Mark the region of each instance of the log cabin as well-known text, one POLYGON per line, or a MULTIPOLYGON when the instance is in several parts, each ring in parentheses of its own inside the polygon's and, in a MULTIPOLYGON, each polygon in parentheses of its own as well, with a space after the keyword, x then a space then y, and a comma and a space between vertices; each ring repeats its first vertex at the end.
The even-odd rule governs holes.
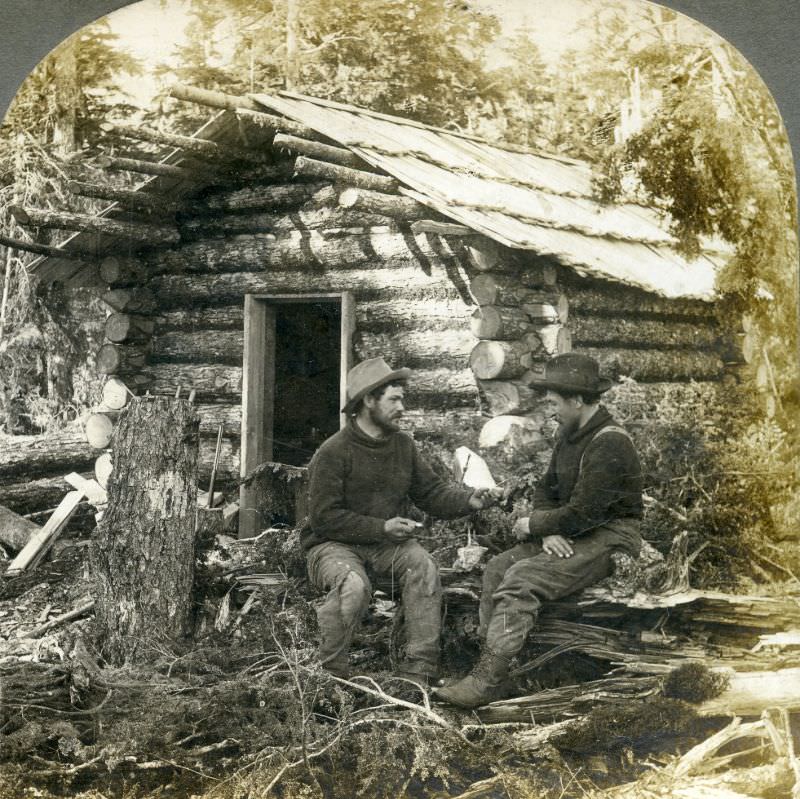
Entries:
POLYGON ((200 107, 209 119, 190 137, 137 126, 118 126, 118 135, 170 149, 159 162, 112 156, 101 159, 102 168, 141 174, 139 187, 123 190, 100 182, 71 182, 72 193, 109 201, 96 216, 19 207, 13 211, 19 224, 73 232, 59 247, 16 242, 40 255, 30 270, 41 281, 95 289, 106 304, 105 342, 96 354, 96 368, 106 381, 99 413, 87 422, 87 435, 100 452, 111 440, 114 416, 134 393, 175 394, 178 387, 193 391, 201 419, 201 480, 209 478, 222 428, 217 486, 240 492, 239 535, 251 536, 272 520, 256 481, 237 485, 265 464, 296 477, 321 442, 341 425, 346 371, 359 360, 377 355, 414 370, 405 425, 445 459, 459 443, 506 455, 521 446, 532 452, 548 448, 542 395, 529 386, 550 356, 575 348, 596 357, 607 374, 634 382, 646 408, 668 397, 695 419, 741 360, 736 337, 719 324, 715 276, 732 253, 724 242, 708 241, 693 261, 679 254, 666 216, 633 201, 604 206, 594 197, 590 165, 563 156, 499 146, 479 138, 352 106, 287 92, 236 96, 176 85, 172 97, 200 107))

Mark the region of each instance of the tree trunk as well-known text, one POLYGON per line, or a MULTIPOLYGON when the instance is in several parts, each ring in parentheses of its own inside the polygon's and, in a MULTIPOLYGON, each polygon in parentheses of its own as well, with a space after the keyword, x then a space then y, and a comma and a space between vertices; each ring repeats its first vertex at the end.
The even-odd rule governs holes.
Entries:
POLYGON ((323 274, 312 272, 272 272, 212 274, 206 275, 163 275, 151 280, 150 285, 159 298, 160 305, 164 309, 197 305, 219 305, 229 302, 241 302, 245 293, 297 293, 323 291, 364 291, 392 293, 413 288, 432 296, 439 290, 453 287, 444 273, 435 277, 428 275, 420 267, 367 269, 334 269, 323 274))
POLYGON ((62 475, 71 471, 78 471, 91 466, 94 456, 81 431, 60 431, 36 436, 16 436, 8 438, 0 450, 0 482, 15 478, 41 476, 49 474, 58 474, 62 475))
POLYGON ((99 274, 102 280, 109 284, 134 284, 141 283, 147 280, 149 276, 149 271, 143 263, 136 259, 124 258, 117 256, 110 256, 103 259, 99 267, 99 274))
POLYGON ((68 186, 69 190, 74 194, 81 196, 106 200, 116 202, 125 207, 140 212, 163 215, 167 215, 175 212, 175 205, 157 196, 141 190, 124 189, 101 184, 96 184, 78 181, 69 181, 68 186))
POLYGON ((530 411, 543 402, 542 394, 519 381, 480 380, 478 384, 480 392, 491 416, 512 415, 518 415, 530 411))
POLYGON ((531 322, 527 314, 519 308, 486 305, 475 310, 471 317, 470 326, 472 333, 476 338, 483 339, 510 340, 518 339, 531 329, 531 322))
POLYGON ((722 377, 723 363, 717 355, 707 352, 687 350, 666 351, 634 349, 605 349, 582 347, 581 352, 595 358, 600 364, 602 372, 615 379, 623 375, 641 381, 699 380, 718 379, 722 377))
MULTIPOLYGON (((202 200, 185 208, 185 212, 232 211, 257 210, 273 211, 299 206, 312 197, 314 193, 327 184, 319 183, 293 183, 295 184, 254 186, 239 189, 216 192, 207 196, 202 200)), ((291 169, 287 167, 287 177, 291 175, 291 169)))
POLYGON ((660 349, 673 348, 685 348, 708 349, 715 347, 720 342, 720 333, 716 326, 696 322, 692 323, 674 321, 667 319, 647 319, 627 317, 587 316, 574 314, 569 323, 575 345, 580 347, 593 345, 606 346, 618 345, 660 349))
POLYGON ((121 417, 113 442, 113 469, 108 487, 109 502, 91 545, 90 556, 95 580, 93 590, 97 625, 104 657, 115 664, 151 657, 151 644, 178 641, 190 631, 194 561, 199 419, 194 408, 185 401, 160 398, 135 399, 121 417))
POLYGON ((109 343, 102 346, 96 355, 96 366, 98 373, 109 375, 122 374, 122 375, 140 372, 146 363, 147 357, 147 349, 139 345, 119 345, 109 343))
POLYGON ((473 375, 469 369, 463 369, 458 371, 446 369, 432 369, 428 370, 416 370, 409 381, 410 406, 415 408, 438 410, 461 407, 469 405, 476 406, 478 398, 476 384, 473 375))
POLYGON ((113 343, 127 343, 148 341, 153 335, 155 323, 150 317, 127 314, 114 313, 107 317, 105 325, 105 334, 107 339, 113 343))
POLYGON ((274 149, 286 151, 342 166, 361 170, 372 171, 372 167, 366 163, 359 157, 346 148, 328 145, 317 141, 309 140, 287 134, 279 133, 274 136, 272 145, 274 149))
POLYGON ((358 188, 390 193, 396 191, 399 183, 393 178, 349 167, 337 165, 299 155, 295 161, 295 174, 299 176, 331 181, 337 184, 349 185, 358 188))
POLYGON ((341 207, 358 211, 386 216, 396 220, 408 222, 425 219, 432 215, 432 210, 426 206, 409 197, 393 194, 386 194, 365 189, 349 188, 341 192, 338 202, 341 207))
POLYGON ((132 288, 130 289, 116 289, 106 292, 102 297, 103 302, 116 312, 146 315, 153 312, 157 306, 156 296, 147 288, 132 288))
POLYGON ((525 370, 522 359, 527 350, 521 342, 491 341, 486 340, 478 343, 473 349, 469 357, 469 364, 476 378, 484 380, 512 378, 521 376, 525 370))
POLYGON ((141 243, 156 245, 169 245, 176 244, 180 238, 177 230, 173 226, 122 221, 99 216, 86 216, 65 212, 12 206, 9 211, 21 225, 101 233, 141 243))
POLYGON ((376 333, 358 330, 353 339, 354 350, 359 360, 381 356, 386 358, 388 362, 396 367, 405 366, 412 368, 442 368, 463 369, 467 366, 469 354, 474 342, 473 338, 468 329, 453 329, 446 331, 431 331, 423 329, 412 329, 400 332, 376 333))

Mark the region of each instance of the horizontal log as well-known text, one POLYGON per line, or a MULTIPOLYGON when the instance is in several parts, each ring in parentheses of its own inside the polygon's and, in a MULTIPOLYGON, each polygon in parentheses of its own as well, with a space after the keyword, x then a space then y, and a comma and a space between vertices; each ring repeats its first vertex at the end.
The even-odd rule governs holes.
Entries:
POLYGON ((353 338, 353 349, 359 361, 375 357, 384 357, 390 364, 412 368, 443 368, 464 369, 468 364, 468 357, 475 340, 467 329, 452 329, 446 331, 408 330, 401 333, 373 333, 366 331, 357 331, 353 338))
POLYGON ((98 456, 94 464, 94 476, 97 482, 104 490, 108 490, 109 479, 113 470, 112 457, 111 452, 106 452, 98 456))
POLYGON ((526 349, 538 358, 545 356, 550 357, 572 351, 572 336, 568 327, 558 324, 541 325, 533 332, 526 334, 523 339, 526 349))
POLYGON ((95 449, 104 449, 110 446, 111 439, 116 421, 116 414, 106 413, 92 413, 87 418, 84 426, 86 439, 90 446, 95 449))
POLYGON ((396 190, 399 184, 395 179, 381 175, 302 156, 298 156, 295 162, 295 174, 303 177, 324 180, 329 180, 337 184, 342 184, 382 192, 392 192, 396 190))
POLYGON ((490 416, 513 415, 523 414, 543 405, 543 396, 542 392, 534 390, 521 381, 483 380, 478 380, 479 391, 485 407, 490 416))
POLYGON ((150 358, 151 363, 207 363, 236 365, 242 363, 244 335, 243 330, 228 331, 212 330, 196 330, 192 332, 169 332, 161 333, 153 339, 152 352, 150 358))
POLYGON ((145 315, 152 313, 157 307, 156 297, 150 289, 142 287, 126 289, 114 289, 104 293, 102 297, 103 302, 113 311, 120 313, 127 313, 145 315))
POLYGON ((283 133, 276 133, 272 145, 274 149, 286 151, 342 166, 369 171, 373 169, 361 158, 345 148, 324 144, 318 141, 311 140, 283 133))
POLYGON ((108 256, 101 261, 98 271, 101 279, 105 282, 112 285, 126 285, 142 283, 149 278, 149 273, 145 263, 138 259, 115 256, 108 256))
POLYGON ((568 311, 568 298, 562 291, 552 290, 531 289, 523 285, 519 278, 512 278, 491 273, 482 273, 476 275, 471 279, 469 288, 472 296, 479 305, 498 305, 518 307, 528 305, 545 305, 553 308, 557 317, 562 323, 566 322, 568 311))
POLYGON ((153 377, 153 382, 150 388, 151 394, 174 396, 177 386, 181 385, 188 389, 196 391, 196 402, 203 402, 221 399, 230 402, 241 399, 243 372, 241 366, 227 366, 220 364, 212 365, 155 363, 148 368, 153 377))
POLYGON ((116 202, 125 207, 141 212, 166 215, 175 212, 176 204, 140 189, 129 189, 73 180, 68 183, 69 191, 79 196, 101 199, 116 202))
POLYGON ((440 440, 447 442, 458 441, 460 445, 476 446, 478 434, 485 420, 473 405, 468 403, 468 407, 459 407, 443 410, 423 409, 412 407, 406 409, 399 423, 400 427, 417 439, 440 440))
POLYGON ((234 111, 238 120, 260 131, 266 131, 272 134, 279 132, 308 139, 320 139, 319 134, 313 129, 289 119, 264 112, 241 107, 236 107, 234 111))
POLYGON ((303 204, 326 184, 320 183, 292 183, 284 185, 269 185, 250 186, 234 190, 217 191, 207 194, 203 198, 184 208, 186 212, 219 211, 241 211, 262 209, 270 211, 296 207, 303 204))
POLYGON ((229 273, 205 275, 164 275, 150 280, 150 286, 158 296, 162 309, 198 305, 214 305, 242 301, 246 293, 262 293, 267 294, 354 291, 391 293, 398 290, 416 288, 433 296, 436 291, 447 289, 451 284, 446 274, 430 276, 417 267, 367 270, 359 269, 339 269, 323 273, 294 272, 229 273))
POLYGON ((105 336, 111 343, 134 343, 148 341, 153 335, 155 324, 150 317, 115 312, 108 316, 105 323, 105 336))
POLYGON ((123 345, 108 343, 102 346, 96 356, 96 366, 98 373, 109 375, 133 373, 140 372, 143 368, 147 360, 147 348, 140 345, 123 345))
POLYGON ((0 545, 15 552, 22 550, 33 535, 40 531, 40 526, 0 504, 0 545))
POLYGON ((578 314, 618 315, 629 316, 633 314, 638 315, 683 316, 691 318, 711 319, 715 317, 715 303, 679 298, 670 299, 629 287, 616 284, 602 289, 595 284, 591 287, 584 284, 564 286, 568 296, 571 312, 578 314))
POLYGON ((480 272, 486 272, 491 271, 516 273, 517 269, 514 253, 507 248, 488 238, 484 238, 479 241, 471 241, 465 245, 469 263, 472 267, 480 272))
POLYGON ((454 223, 427 219, 423 219, 411 223, 411 229, 414 234, 424 233, 442 236, 457 236, 459 237, 480 235, 477 231, 467 226, 454 223))
POLYGON ((184 84, 176 83, 170 86, 168 90, 169 95, 176 99, 210 107, 228 110, 247 109, 257 111, 262 107, 248 96, 232 95, 217 91, 204 89, 184 84))
POLYGON ((155 176, 165 177, 189 181, 198 181, 206 177, 207 173, 201 173, 195 170, 170 164, 153 162, 130 158, 122 157, 101 156, 96 159, 99 166, 110 171, 126 171, 155 176))
POLYGON ((102 402, 103 406, 112 410, 120 410, 126 406, 129 401, 131 395, 130 391, 125 382, 118 378, 112 377, 105 382, 102 391, 102 402))
POLYGON ((77 260, 84 258, 92 258, 89 253, 81 253, 77 251, 67 251, 57 247, 35 243, 0 235, 0 245, 21 251, 28 252, 49 257, 77 260))
POLYGON ((471 352, 469 358, 470 367, 476 378, 484 380, 514 378, 521 376, 526 371, 521 358, 528 352, 522 342, 493 341, 485 340, 478 343, 471 352))
POLYGON ((289 234, 294 231, 319 230, 324 237, 329 230, 350 230, 354 231, 385 227, 387 232, 398 232, 393 220, 386 217, 374 215, 367 216, 360 212, 355 213, 341 208, 312 207, 300 207, 289 213, 277 213, 261 212, 226 214, 185 219, 181 223, 180 231, 184 240, 191 240, 223 235, 228 236, 252 233, 271 233, 277 236, 289 234))
POLYGON ((730 682, 725 691, 715 698, 708 700, 700 705, 697 712, 703 716, 733 715, 740 716, 759 716, 767 708, 784 708, 789 711, 800 711, 800 692, 796 689, 800 682, 800 668, 785 668, 772 671, 735 673, 731 677, 730 682))
POLYGON ((85 216, 66 212, 11 206, 8 210, 21 225, 100 233, 123 238, 138 242, 159 245, 170 245, 179 242, 178 230, 171 226, 122 221, 99 216, 85 216))
MULTIPOLYGON (((66 472, 46 477, 38 477, 32 474, 24 479, 12 482, 4 480, 0 481, 0 504, 18 514, 28 514, 55 508, 67 493, 71 490, 69 484, 63 479, 66 472)), ((93 476, 91 469, 93 454, 87 464, 82 465, 80 472, 84 477, 89 478, 93 476)), ((87 442, 83 440, 83 444, 88 453, 92 452, 87 442)), ((42 522, 42 518, 36 517, 37 523, 42 522)))
POLYGON ((338 202, 341 207, 385 216, 390 218, 410 222, 430 218, 433 211, 412 198, 394 194, 389 194, 357 188, 347 188, 339 194, 338 202))
MULTIPOLYGON (((33 478, 58 474, 65 474, 71 471, 80 471, 90 465, 94 456, 81 430, 70 430, 32 436, 10 436, 5 438, 0 453, 0 481, 7 481, 23 477, 33 478)), ((8 505, 1 500, 0 504, 8 505)))
POLYGON ((578 347, 587 346, 603 346, 616 345, 663 349, 680 348, 710 349, 720 345, 720 330, 715 324, 692 323, 665 319, 646 319, 631 317, 589 316, 582 314, 574 314, 569 323, 574 345, 578 347))
POLYGON ((166 131, 159 131, 143 125, 112 124, 108 126, 116 133, 122 136, 182 150, 188 153, 205 158, 262 162, 269 162, 269 154, 261 152, 232 146, 205 139, 182 135, 166 131))
POLYGON ((518 308, 498 306, 481 306, 473 312, 470 322, 470 328, 474 337, 481 339, 512 340, 518 339, 531 329, 531 323, 527 314, 522 310, 518 308))
POLYGON ((230 437, 240 437, 241 431, 242 408, 241 403, 229 404, 219 403, 197 404, 196 409, 200 419, 200 435, 206 437, 216 436, 221 424, 223 428, 223 435, 230 437))
POLYGON ((719 357, 709 352, 685 350, 670 350, 664 351, 636 349, 606 349, 582 347, 579 351, 596 359, 599 363, 603 372, 614 379, 624 376, 641 381, 700 380, 721 379, 724 365, 719 357))

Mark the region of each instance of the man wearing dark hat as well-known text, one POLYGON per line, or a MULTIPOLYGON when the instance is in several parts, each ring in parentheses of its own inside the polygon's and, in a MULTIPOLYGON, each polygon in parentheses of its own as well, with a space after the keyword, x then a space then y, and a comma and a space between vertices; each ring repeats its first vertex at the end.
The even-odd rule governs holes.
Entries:
POLYGON ((578 353, 570 353, 553 357, 546 366, 544 379, 535 385, 546 390, 560 424, 550 463, 534 494, 532 515, 518 520, 513 528, 518 540, 523 542, 492 559, 485 568, 479 612, 479 632, 484 642, 480 660, 472 673, 454 684, 437 690, 439 699, 470 709, 496 699, 508 673, 510 661, 521 649, 536 619, 543 600, 557 600, 607 577, 611 569, 610 553, 619 548, 637 557, 641 546, 642 484, 640 460, 629 435, 599 402, 600 396, 612 386, 611 381, 600 376, 597 361, 578 353))
POLYGON ((441 617, 441 589, 437 564, 414 537, 420 525, 407 516, 408 499, 426 513, 446 519, 456 518, 488 506, 495 498, 484 489, 474 490, 446 484, 421 457, 412 438, 399 430, 397 423, 403 413, 404 386, 411 373, 409 369, 392 370, 382 358, 372 358, 351 369, 347 377, 347 402, 342 411, 350 417, 346 426, 323 443, 309 465, 309 529, 302 535, 310 580, 317 588, 328 592, 317 612, 321 636, 319 659, 325 669, 339 677, 349 674, 348 651, 356 628, 372 597, 368 571, 385 579, 402 592, 407 644, 406 658, 399 668, 401 675, 425 685, 434 680, 438 670, 441 617))

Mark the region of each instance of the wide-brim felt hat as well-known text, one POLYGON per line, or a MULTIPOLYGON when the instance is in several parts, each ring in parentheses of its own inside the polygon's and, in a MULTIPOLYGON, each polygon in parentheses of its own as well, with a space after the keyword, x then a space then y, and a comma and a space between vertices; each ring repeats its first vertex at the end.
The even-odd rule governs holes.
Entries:
POLYGON ((609 390, 613 385, 613 381, 599 374, 599 363, 589 356, 578 353, 565 353, 554 357, 545 364, 544 379, 530 381, 531 387, 546 390, 576 392, 586 391, 593 393, 603 393, 609 390))
POLYGON ((355 405, 367 394, 377 388, 390 382, 409 379, 413 370, 406 368, 392 369, 382 357, 366 359, 348 371, 346 382, 347 401, 342 409, 343 413, 349 414, 353 412, 355 405))

